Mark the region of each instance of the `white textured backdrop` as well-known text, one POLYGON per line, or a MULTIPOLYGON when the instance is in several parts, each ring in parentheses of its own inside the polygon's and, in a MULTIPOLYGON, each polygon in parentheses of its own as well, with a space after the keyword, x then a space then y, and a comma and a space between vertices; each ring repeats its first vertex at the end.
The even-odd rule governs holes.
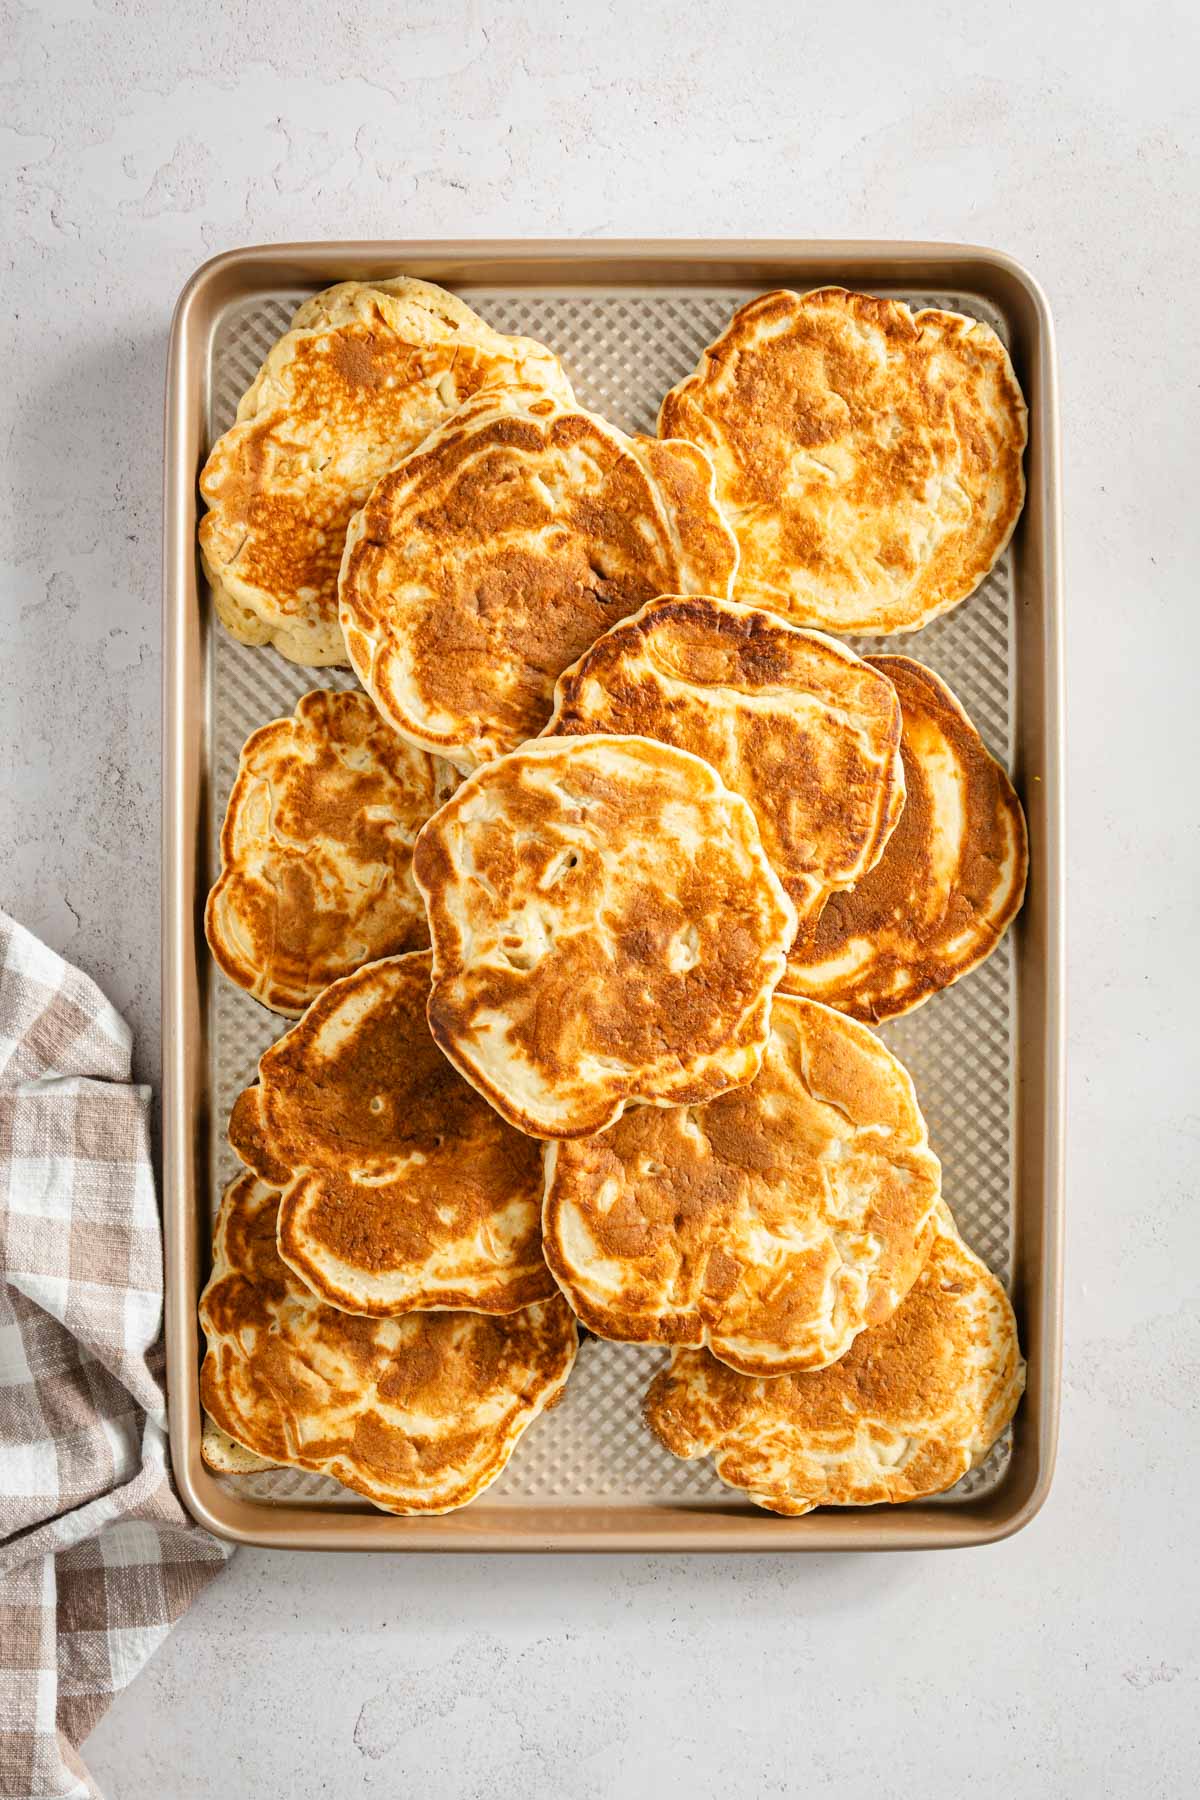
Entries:
POLYGON ((982 1552, 884 1559, 373 1561, 242 1553, 95 1733, 87 1754, 112 1800, 330 1795, 655 1797, 809 1793, 1000 1797, 1191 1796, 1200 1766, 1200 1564, 1196 1550, 1200 1107, 1196 1059, 1200 592, 1198 361, 1189 315, 1200 280, 1200 39, 1192 4, 842 5, 470 5, 43 3, 0 3, 0 902, 97 977, 134 1023, 142 1075, 158 1068, 159 503, 163 353, 172 300, 205 255, 247 240, 326 236, 757 234, 923 236, 998 244, 1033 266, 1057 311, 1064 399, 1069 673, 1071 1055, 1067 1376, 1060 1474, 1044 1514, 1016 1540, 982 1552))

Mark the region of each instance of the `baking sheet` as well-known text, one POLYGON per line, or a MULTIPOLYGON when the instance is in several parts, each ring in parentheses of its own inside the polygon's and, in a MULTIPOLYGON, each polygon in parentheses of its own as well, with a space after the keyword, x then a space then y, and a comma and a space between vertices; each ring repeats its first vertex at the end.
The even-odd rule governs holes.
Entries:
MULTIPOLYGON (((965 1239, 1007 1284, 1014 1268, 1015 1090, 1020 1025, 1014 967, 1023 934, 1020 920, 990 960, 969 976, 881 1034, 911 1070, 944 1173, 944 1191, 965 1239)), ((629 431, 653 432, 659 401, 757 286, 616 289, 474 287, 465 297, 497 328, 540 338, 560 353, 582 402, 629 431)), ((667 1351, 588 1340, 561 1404, 527 1433, 489 1498, 512 1504, 574 1506, 670 1503, 738 1508, 763 1516, 719 1482, 707 1461, 685 1464, 660 1447, 640 1421, 641 1396, 667 1351)), ((1017 730, 1016 561, 1011 548, 972 598, 918 633, 850 641, 861 651, 899 650, 933 667, 958 694, 994 755, 1012 770, 1017 730)), ((209 638, 208 703, 209 785, 202 887, 216 876, 220 827, 240 748, 252 730, 289 710, 313 686, 355 686, 349 671, 298 669, 271 650, 241 645, 217 626, 209 638)), ((238 1164, 224 1138, 233 1099, 254 1078, 258 1055, 288 1026, 212 971, 208 984, 208 1078, 211 1097, 208 1198, 213 1209, 238 1164)), ((309 288, 246 297, 223 310, 212 336, 208 375, 207 442, 231 425, 238 400, 309 288)), ((286 1502, 362 1510, 366 1504, 332 1482, 299 1470, 220 1478, 222 1487, 269 1507, 286 1502)), ((915 306, 936 305, 982 318, 1008 339, 1005 315, 978 295, 875 285, 915 306)), ((1012 1433, 938 1505, 953 1506, 995 1491, 1008 1466, 1012 1433)))

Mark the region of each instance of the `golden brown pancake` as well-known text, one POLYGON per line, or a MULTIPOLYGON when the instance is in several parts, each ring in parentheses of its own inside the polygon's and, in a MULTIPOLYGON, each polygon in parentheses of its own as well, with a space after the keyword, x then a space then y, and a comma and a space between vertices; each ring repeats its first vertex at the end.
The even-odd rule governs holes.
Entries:
POLYGON ((200 547, 219 617, 234 636, 249 644, 271 643, 292 662, 320 666, 347 661, 337 617, 337 578, 347 523, 381 474, 481 388, 513 384, 548 387, 569 403, 572 393, 555 356, 531 340, 501 336, 454 296, 425 282, 398 277, 389 281, 341 283, 303 304, 238 406, 236 424, 214 444, 199 483, 209 511, 200 524, 200 547))
POLYGON ((1026 407, 1007 352, 991 327, 957 314, 931 309, 915 313, 898 301, 828 287, 801 295, 780 289, 740 306, 724 333, 704 352, 697 370, 665 396, 658 421, 661 436, 689 438, 707 450, 717 471, 717 495, 736 532, 741 553, 734 598, 775 608, 801 623, 839 632, 913 631, 966 598, 986 576, 1009 541, 1024 499, 1022 457, 1027 435, 1026 407))
POLYGON ((547 1149, 543 1226, 545 1257, 578 1318, 600 1336, 623 1341, 704 1345, 733 1368, 764 1376, 823 1367, 845 1354, 859 1333, 888 1319, 916 1279, 930 1246, 941 1174, 908 1073, 870 1030, 825 1007, 776 995, 762 1070, 752 1083, 698 1106, 631 1111, 607 1132, 547 1149))
POLYGON ((449 764, 405 742, 380 720, 365 694, 320 690, 303 695, 291 717, 273 721, 254 732, 243 747, 221 834, 221 872, 206 905, 205 928, 211 951, 225 974, 270 1009, 295 1017, 332 981, 375 958, 420 948, 429 943, 425 909, 411 878, 411 849, 418 829, 453 790, 459 777, 449 764))
POLYGON ((712 467, 696 446, 628 437, 605 421, 543 393, 507 394, 502 405, 482 394, 380 482, 348 531, 341 581, 341 619, 353 667, 385 719, 411 740, 468 770, 537 734, 551 710, 555 678, 602 632, 661 592, 728 592, 738 551, 714 499, 712 467))
POLYGON ((904 805, 903 767, 899 753, 900 707, 891 684, 846 647, 820 634, 795 628, 776 614, 706 597, 668 597, 654 601, 604 635, 559 679, 546 736, 606 732, 641 734, 703 756, 754 809, 765 850, 796 908, 800 939, 832 890, 850 887, 877 863, 904 805))
POLYGON ((807 940, 794 949, 783 985, 866 1021, 879 1022, 910 1011, 989 957, 1022 904, 1029 863, 1024 814, 1007 775, 989 754, 958 700, 933 672, 905 656, 881 656, 867 659, 895 685, 903 713, 902 749, 907 796, 903 814, 877 866, 850 892, 832 896, 807 940))
POLYGON ((871 1505, 912 1500, 942 1492, 982 1461, 1014 1416, 1026 1380, 1012 1309, 1002 1287, 959 1238, 945 1207, 928 1261, 906 1299, 888 1322, 861 1334, 841 1361, 822 1371, 761 1380, 738 1374, 703 1350, 679 1349, 646 1395, 646 1421, 665 1446, 682 1459, 711 1455, 719 1478, 770 1511, 797 1516, 819 1506, 871 1505))
POLYGON ((281 1192, 278 1244, 282 1258, 320 1298, 348 1312, 381 1316, 423 1309, 456 1308, 508 1314, 556 1291, 541 1251, 540 1212, 542 1181, 540 1146, 508 1125, 454 1069, 432 1042, 425 1017, 430 985, 430 954, 426 952, 375 962, 331 986, 260 1060, 258 1083, 239 1096, 230 1121, 230 1143, 245 1163, 281 1192))
POLYGON ((247 1173, 228 1187, 216 1225, 212 1274, 200 1300, 200 1321, 209 1343, 201 1373, 201 1398, 214 1423, 238 1444, 268 1461, 332 1476, 385 1510, 398 1513, 443 1513, 469 1503, 500 1474, 524 1430, 560 1396, 575 1358, 578 1330, 566 1304, 557 1298, 504 1317, 449 1311, 378 1320, 352 1316, 321 1303, 279 1259, 276 1248, 277 1193, 247 1173))
POLYGON ((429 910, 434 968, 428 1017, 435 1040, 460 1071, 518 1128, 539 1137, 571 1137, 605 1129, 630 1104, 693 1104, 754 1077, 767 1039, 771 998, 796 928, 794 910, 767 859, 749 805, 726 788, 713 768, 692 754, 640 737, 543 738, 476 771, 420 833, 412 868, 429 910))

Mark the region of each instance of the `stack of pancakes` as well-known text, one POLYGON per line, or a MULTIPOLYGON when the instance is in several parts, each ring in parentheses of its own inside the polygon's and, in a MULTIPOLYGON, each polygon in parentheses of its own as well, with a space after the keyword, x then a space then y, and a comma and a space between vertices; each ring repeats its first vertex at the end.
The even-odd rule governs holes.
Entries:
POLYGON ((341 285, 307 302, 270 355, 202 472, 201 549, 220 620, 239 639, 308 666, 348 664, 362 689, 313 692, 247 740, 229 802, 205 930, 222 973, 293 1024, 266 1053, 228 1124, 244 1172, 224 1194, 202 1305, 206 1460, 222 1472, 278 1463, 326 1473, 393 1512, 443 1512, 472 1500, 501 1472, 526 1428, 564 1393, 581 1333, 671 1349, 645 1400, 647 1425, 679 1457, 711 1456, 721 1478, 774 1512, 902 1500, 942 1491, 983 1458, 1013 1417, 1025 1375, 1005 1292, 957 1235, 912 1079, 871 1027, 919 1006, 988 957, 1022 904, 1028 858, 1021 803, 960 704, 932 669, 896 653, 863 658, 831 632, 910 632, 969 597, 1007 545, 1023 502, 1024 403, 1003 344, 977 321, 833 288, 752 300, 662 403, 658 438, 631 437, 581 406, 551 349, 497 333, 454 295, 405 277, 341 285))

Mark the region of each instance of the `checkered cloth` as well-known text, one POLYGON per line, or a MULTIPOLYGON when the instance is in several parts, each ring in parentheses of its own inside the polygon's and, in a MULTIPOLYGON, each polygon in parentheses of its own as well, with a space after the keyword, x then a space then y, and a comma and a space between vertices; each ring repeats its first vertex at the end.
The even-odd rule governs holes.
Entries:
POLYGON ((225 1548, 189 1521, 173 1492, 167 1462, 161 1346, 162 1255, 148 1136, 148 1090, 131 1085, 130 1034, 94 984, 0 912, 0 1795, 5 1800, 98 1795, 77 1753, 80 1742, 224 1561, 225 1548))

